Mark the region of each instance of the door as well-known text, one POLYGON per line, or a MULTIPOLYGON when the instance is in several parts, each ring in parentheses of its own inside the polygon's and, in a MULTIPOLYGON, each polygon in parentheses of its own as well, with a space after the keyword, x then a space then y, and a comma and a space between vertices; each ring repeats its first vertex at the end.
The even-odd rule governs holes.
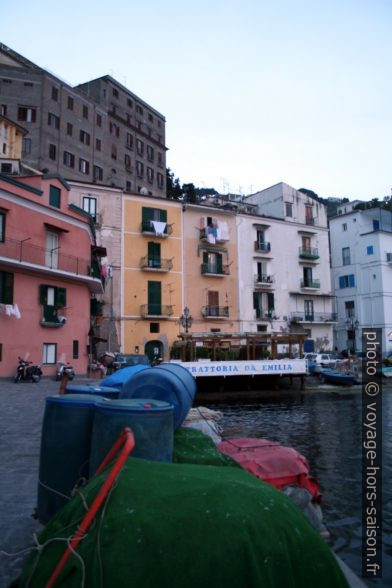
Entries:
POLYGON ((208 291, 208 303, 207 316, 219 316, 219 292, 215 291, 208 291))
POLYGON ((58 268, 58 260, 59 240, 58 233, 48 232, 46 236, 46 241, 45 264, 46 266, 52 268, 58 268))
POLYGON ((150 242, 148 244, 148 267, 155 268, 160 268, 161 266, 161 247, 160 243, 150 242))
POLYGON ((151 315, 157 315, 157 316, 162 314, 161 295, 161 282, 153 281, 148 281, 148 314, 151 315))
POLYGON ((313 321, 314 319, 314 313, 313 300, 305 300, 304 302, 305 320, 308 321, 313 321))
POLYGON ((311 238, 307 236, 302 236, 302 248, 304 253, 311 253, 311 238))
POLYGON ((304 285, 305 287, 309 287, 311 284, 313 280, 312 279, 312 268, 306 267, 303 268, 303 273, 304 285))
POLYGON ((148 357, 150 361, 151 362, 156 359, 161 358, 163 359, 163 345, 161 341, 155 340, 151 340, 153 341, 148 341, 145 345, 145 353, 148 357))

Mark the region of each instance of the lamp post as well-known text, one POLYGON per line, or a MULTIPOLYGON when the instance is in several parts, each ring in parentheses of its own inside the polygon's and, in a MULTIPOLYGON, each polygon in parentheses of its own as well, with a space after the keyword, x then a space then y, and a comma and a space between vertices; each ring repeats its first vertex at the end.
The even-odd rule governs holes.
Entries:
POLYGON ((179 321, 181 325, 185 330, 186 335, 187 334, 189 329, 192 325, 193 321, 193 317, 190 314, 189 308, 186 306, 183 311, 183 314, 180 316, 179 321))
POLYGON ((347 344, 347 348, 351 350, 351 352, 355 352, 356 346, 356 329, 357 329, 359 325, 359 321, 354 316, 350 317, 351 316, 347 317, 345 322, 347 329, 347 335, 348 339, 347 344), (353 347, 351 343, 351 342, 353 342, 353 347), (350 340, 350 345, 348 344, 349 342, 350 340), (350 336, 351 333, 351 338, 350 336))

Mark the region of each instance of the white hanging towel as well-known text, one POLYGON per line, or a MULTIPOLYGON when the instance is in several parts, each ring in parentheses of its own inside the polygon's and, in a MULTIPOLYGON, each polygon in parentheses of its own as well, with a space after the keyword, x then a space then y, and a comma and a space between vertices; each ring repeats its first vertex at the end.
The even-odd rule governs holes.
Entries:
POLYGON ((151 221, 151 223, 153 226, 156 235, 162 236, 163 235, 166 228, 166 224, 165 222, 155 221, 151 221))
POLYGON ((13 311, 14 311, 13 313, 16 318, 19 319, 21 318, 21 314, 20 312, 17 304, 14 304, 13 311))
POLYGON ((13 313, 13 309, 12 305, 8 304, 6 304, 5 309, 5 313, 7 316, 11 316, 13 313))

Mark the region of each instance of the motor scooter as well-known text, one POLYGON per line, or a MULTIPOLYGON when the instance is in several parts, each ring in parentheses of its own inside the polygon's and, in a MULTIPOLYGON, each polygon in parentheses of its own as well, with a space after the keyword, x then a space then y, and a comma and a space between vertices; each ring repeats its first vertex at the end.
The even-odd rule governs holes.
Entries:
POLYGON ((39 382, 42 376, 42 372, 41 365, 32 365, 33 362, 28 361, 18 357, 19 363, 16 372, 14 380, 15 384, 21 381, 31 381, 35 383, 39 382))
POLYGON ((61 380, 64 373, 67 375, 67 379, 72 381, 75 376, 75 372, 72 366, 68 361, 67 363, 59 362, 58 365, 56 372, 56 381, 60 381, 61 380))

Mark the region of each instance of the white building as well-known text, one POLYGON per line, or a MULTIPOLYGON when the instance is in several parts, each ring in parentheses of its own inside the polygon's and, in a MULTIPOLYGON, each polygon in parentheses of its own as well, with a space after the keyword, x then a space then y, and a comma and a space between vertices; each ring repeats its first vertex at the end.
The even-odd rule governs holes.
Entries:
POLYGON ((258 205, 258 215, 237 214, 238 248, 239 299, 241 320, 240 331, 307 333, 315 342, 316 350, 333 349, 333 320, 332 303, 326 206, 282 182, 248 197, 244 201, 258 205))
POLYGON ((392 350, 392 212, 378 208, 363 210, 348 209, 346 204, 338 208, 336 217, 330 220, 331 254, 333 288, 336 296, 338 320, 336 327, 336 344, 340 352, 344 349, 361 350, 361 328, 383 328, 383 351, 385 355, 392 350), (346 206, 346 213, 341 209, 346 206))

